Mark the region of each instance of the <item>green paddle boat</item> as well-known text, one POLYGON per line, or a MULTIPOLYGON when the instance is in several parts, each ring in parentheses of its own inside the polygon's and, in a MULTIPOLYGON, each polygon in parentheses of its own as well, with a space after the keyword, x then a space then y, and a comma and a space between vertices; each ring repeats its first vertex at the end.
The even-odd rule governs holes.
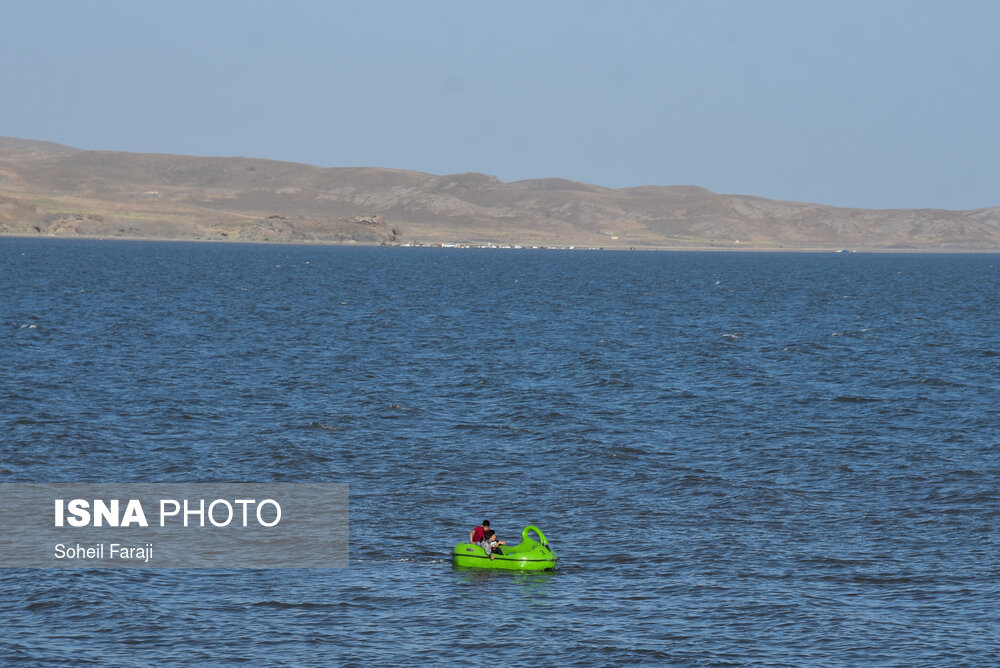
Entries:
POLYGON ((492 560, 478 544, 460 543, 453 549, 453 565, 457 567, 523 571, 532 570, 550 570, 556 568, 557 556, 548 548, 548 542, 543 532, 532 524, 522 530, 521 541, 518 545, 501 547, 503 554, 495 554, 492 560), (534 532, 540 540, 536 541, 528 536, 529 532, 534 532))

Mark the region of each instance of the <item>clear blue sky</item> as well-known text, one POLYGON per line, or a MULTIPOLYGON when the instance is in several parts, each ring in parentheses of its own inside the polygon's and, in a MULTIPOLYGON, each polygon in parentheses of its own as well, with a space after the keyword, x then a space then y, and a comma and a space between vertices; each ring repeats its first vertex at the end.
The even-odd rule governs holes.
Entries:
POLYGON ((0 11, 0 135, 53 141, 83 148, 202 155, 240 155, 332 166, 382 166, 438 173, 482 171, 507 181, 552 176, 609 186, 696 184, 721 192, 861 207, 930 207, 969 209, 1000 204, 1000 1, 809 0, 493 1, 185 1, 9 2, 0 11))

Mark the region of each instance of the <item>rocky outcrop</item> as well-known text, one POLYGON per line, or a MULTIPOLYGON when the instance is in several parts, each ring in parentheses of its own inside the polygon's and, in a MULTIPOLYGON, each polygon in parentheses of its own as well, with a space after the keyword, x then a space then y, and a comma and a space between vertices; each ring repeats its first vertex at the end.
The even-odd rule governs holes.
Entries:
POLYGON ((105 221, 103 217, 98 215, 92 215, 77 214, 61 216, 50 222, 44 230, 44 233, 52 235, 68 234, 77 235, 81 234, 88 235, 98 233, 100 228, 104 225, 105 221))

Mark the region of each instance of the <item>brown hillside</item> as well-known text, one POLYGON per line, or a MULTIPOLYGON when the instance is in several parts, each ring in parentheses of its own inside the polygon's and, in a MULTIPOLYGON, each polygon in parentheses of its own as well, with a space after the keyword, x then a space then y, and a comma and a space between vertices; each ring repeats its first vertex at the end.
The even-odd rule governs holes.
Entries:
POLYGON ((831 248, 954 250, 1000 250, 1000 207, 976 211, 850 209, 715 193, 692 185, 612 189, 554 178, 504 183, 492 176, 470 173, 442 176, 381 168, 327 168, 259 159, 194 157, 80 150, 45 142, 0 138, 0 233, 179 239, 226 239, 355 243, 454 243, 621 247, 798 249, 831 248))

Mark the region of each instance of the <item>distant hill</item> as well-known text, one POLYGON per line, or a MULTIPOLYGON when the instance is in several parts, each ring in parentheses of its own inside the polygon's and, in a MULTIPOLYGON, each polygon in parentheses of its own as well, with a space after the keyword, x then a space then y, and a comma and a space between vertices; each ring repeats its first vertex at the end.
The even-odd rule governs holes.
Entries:
POLYGON ((0 234, 351 243, 451 243, 629 248, 880 249, 948 250, 1000 250, 1000 207, 971 211, 853 209, 715 193, 696 186, 653 186, 613 189, 553 178, 506 183, 478 172, 443 176, 381 168, 324 168, 287 162, 231 157, 198 157, 81 150, 45 142, 0 137, 0 234))

